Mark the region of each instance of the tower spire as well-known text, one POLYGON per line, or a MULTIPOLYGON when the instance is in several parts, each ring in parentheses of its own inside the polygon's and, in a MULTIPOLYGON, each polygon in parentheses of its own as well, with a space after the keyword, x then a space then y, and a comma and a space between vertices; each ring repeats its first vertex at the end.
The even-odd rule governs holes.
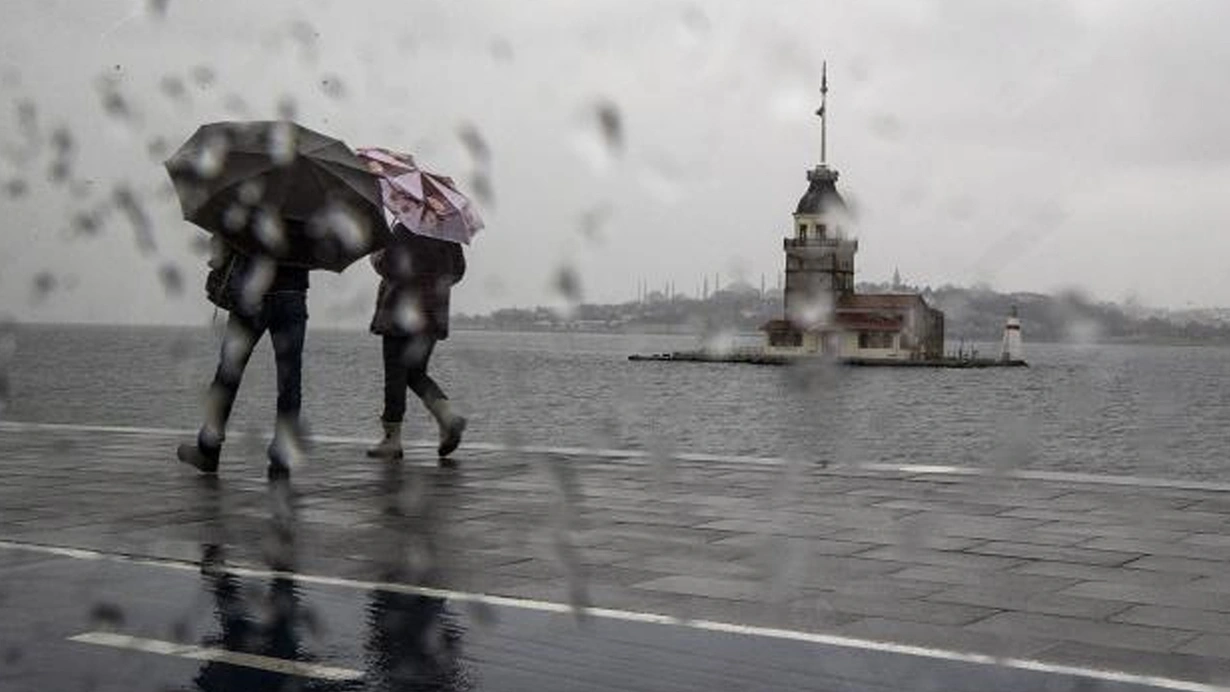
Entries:
POLYGON ((822 82, 820 90, 821 96, 821 102, 820 106, 816 112, 821 121, 821 152, 820 163, 822 166, 826 165, 826 105, 828 88, 827 85, 827 61, 822 62, 822 82))

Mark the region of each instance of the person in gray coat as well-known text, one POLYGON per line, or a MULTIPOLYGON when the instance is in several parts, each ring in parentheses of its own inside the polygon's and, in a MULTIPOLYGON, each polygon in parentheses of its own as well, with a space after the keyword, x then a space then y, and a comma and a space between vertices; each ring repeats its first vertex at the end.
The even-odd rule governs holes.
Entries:
POLYGON ((366 451, 369 457, 393 459, 402 458, 401 432, 406 406, 406 388, 412 390, 434 418, 439 428, 438 456, 447 457, 459 446, 467 420, 452 411, 449 399, 427 372, 430 357, 437 342, 448 338, 450 291, 463 278, 466 267, 463 251, 458 244, 412 233, 399 223, 393 228, 395 241, 371 256, 372 266, 381 277, 374 314, 370 327, 371 332, 382 337, 384 377, 384 408, 381 419, 384 434, 379 443, 366 451))

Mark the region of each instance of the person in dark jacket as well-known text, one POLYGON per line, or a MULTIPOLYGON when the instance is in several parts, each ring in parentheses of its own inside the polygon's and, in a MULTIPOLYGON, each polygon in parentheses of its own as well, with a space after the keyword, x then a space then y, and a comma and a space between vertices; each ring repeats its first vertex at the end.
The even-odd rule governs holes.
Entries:
POLYGON ((428 363, 436 343, 448 337, 450 291, 463 278, 466 267, 463 252, 458 244, 412 233, 399 223, 393 228, 394 243, 371 256, 372 266, 381 277, 375 312, 369 329, 381 336, 384 368, 384 408, 381 418, 384 433, 383 440, 366 451, 369 457, 394 459, 402 456, 401 429, 406 407, 406 388, 412 389, 436 421, 439 429, 438 455, 445 458, 459 446, 467 419, 452 412, 448 397, 427 373, 428 363))
POLYGON ((244 371, 254 348, 263 334, 269 332, 274 352, 277 375, 277 419, 274 437, 268 449, 270 479, 284 477, 289 473, 292 458, 301 450, 300 427, 302 356, 306 337, 308 273, 306 268, 279 264, 268 258, 244 255, 227 247, 210 262, 219 276, 216 296, 211 292, 210 299, 230 312, 222 344, 219 363, 207 396, 205 420, 198 433, 196 443, 180 445, 177 452, 178 459, 206 474, 217 473, 222 442, 244 371))

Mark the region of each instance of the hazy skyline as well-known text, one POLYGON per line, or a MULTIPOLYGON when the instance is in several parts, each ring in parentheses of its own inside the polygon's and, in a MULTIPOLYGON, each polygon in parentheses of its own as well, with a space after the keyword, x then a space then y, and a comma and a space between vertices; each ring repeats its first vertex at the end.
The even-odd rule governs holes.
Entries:
MULTIPOLYGON (((203 121, 286 116, 357 146, 376 145, 411 151, 427 166, 455 176, 480 203, 487 225, 467 253, 471 270, 454 296, 454 310, 476 314, 500 307, 563 304, 569 296, 595 302, 632 300, 640 282, 694 294, 704 276, 776 286, 790 215, 819 156, 818 91, 821 61, 829 64, 829 163, 841 172, 839 187, 857 209, 858 281, 887 281, 896 268, 913 284, 987 284, 1000 291, 1081 289, 1099 298, 1174 307, 1230 305, 1225 228, 1230 215, 1230 138, 1219 130, 1230 113, 1230 88, 1222 76, 1230 51, 1221 35, 1230 7, 1214 0, 1172 2, 1083 1, 661 2, 330 1, 245 3, 109 0, 90 2, 12 0, 0 29, 0 214, 0 315, 39 320, 200 323, 212 311, 203 299, 204 260, 190 251, 196 228, 180 219, 159 162, 203 121), (134 233, 133 214, 148 216, 148 236, 134 233), (566 268, 580 290, 559 288, 566 268), (98 228, 74 220, 97 213, 98 228)), ((362 261, 340 276, 313 273, 312 324, 363 323, 370 314, 375 277, 362 261)))

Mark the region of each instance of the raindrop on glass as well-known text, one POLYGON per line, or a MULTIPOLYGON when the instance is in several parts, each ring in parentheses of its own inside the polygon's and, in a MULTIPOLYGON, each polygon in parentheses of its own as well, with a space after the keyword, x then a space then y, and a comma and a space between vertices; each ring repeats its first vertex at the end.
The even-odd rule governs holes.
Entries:
POLYGON ((280 166, 288 165, 294 161, 297 152, 296 129, 294 125, 287 120, 275 124, 270 130, 269 153, 274 164, 280 166))
POLYGON ((118 606, 112 603, 100 602, 94 605, 89 614, 91 621, 97 624, 112 627, 119 627, 124 624, 125 618, 123 610, 118 606))
POLYGON ((193 82, 200 88, 209 88, 216 82, 216 74, 212 68, 204 65, 199 65, 192 68, 190 75, 193 82))
POLYGON ((14 178, 7 181, 4 185, 5 194, 11 198, 20 198, 27 194, 29 187, 28 183, 24 179, 18 178, 14 178))
POLYGON ((188 93, 187 88, 184 82, 180 77, 173 75, 164 75, 159 82, 159 88, 161 92, 171 100, 182 103, 186 102, 188 98, 188 93))
POLYGON ((230 145, 225 135, 215 133, 210 135, 205 139, 192 162, 194 169, 198 176, 204 179, 212 179, 220 173, 228 154, 230 145))
POLYGON ((322 78, 320 83, 322 92, 328 97, 334 99, 341 99, 346 97, 346 89, 340 77, 333 75, 322 78))
POLYGON ((171 263, 167 263, 159 268, 159 278, 165 292, 168 296, 175 297, 179 297, 183 295, 185 282, 181 270, 175 265, 171 263))
POLYGON ((157 249, 152 230, 152 224, 149 217, 140 201, 130 188, 122 184, 116 187, 113 197, 116 205, 127 218, 133 229, 136 243, 139 249, 147 253, 154 253, 157 249))
POLYGON ((607 145, 612 151, 617 153, 622 150, 624 143, 624 132, 621 114, 617 106, 612 101, 601 101, 595 105, 595 113, 602 136, 607 145))
POLYGON ((291 121, 295 120, 297 116, 297 105, 295 100, 292 96, 284 95, 279 98, 276 107, 276 112, 278 119, 282 120, 291 121))
POLYGON ((32 287, 34 291, 34 296, 36 301, 40 301, 44 299, 58 287, 59 283, 55 276, 47 271, 41 271, 34 276, 32 280, 32 287))
POLYGON ((475 197, 479 202, 486 207, 491 208, 495 207, 495 195, 490 175, 484 171, 479 171, 472 174, 469 186, 475 197))
POLYGON ((458 135, 462 143, 473 160, 477 165, 484 166, 489 163, 491 155, 490 148, 480 130, 471 123, 464 123, 458 129, 458 135))
POLYGON ((553 282, 553 289, 568 301, 573 304, 580 304, 582 300, 582 288, 580 276, 576 270, 570 265, 565 265, 558 270, 553 282))

